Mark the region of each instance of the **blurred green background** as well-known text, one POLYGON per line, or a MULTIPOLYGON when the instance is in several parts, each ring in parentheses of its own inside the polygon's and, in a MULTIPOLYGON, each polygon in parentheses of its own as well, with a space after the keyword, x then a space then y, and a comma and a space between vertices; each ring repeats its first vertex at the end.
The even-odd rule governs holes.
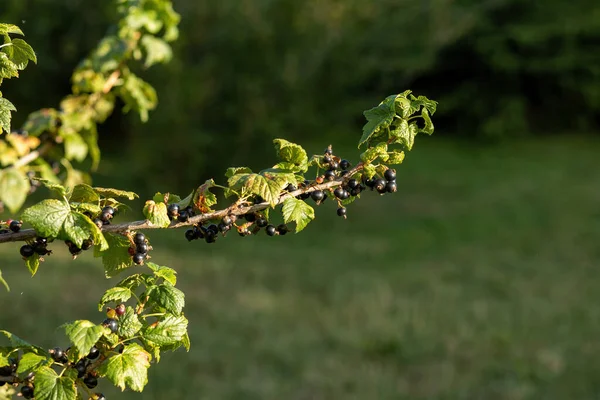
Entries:
MULTIPOLYGON (((399 194, 380 197, 369 193, 349 209, 349 220, 339 220, 331 203, 321 206, 307 233, 294 236, 220 239, 215 245, 187 244, 181 232, 153 233, 153 261, 177 268, 186 297, 193 351, 170 354, 151 370, 148 391, 118 395, 106 384, 100 388, 112 398, 169 399, 600 399, 600 269, 600 209, 600 171, 596 168, 600 145, 600 3, 594 0, 561 1, 485 0, 374 1, 342 0, 223 0, 216 2, 175 0, 175 9, 182 14, 181 34, 172 63, 141 72, 157 89, 161 103, 146 125, 117 113, 102 127, 103 160, 95 183, 136 190, 146 199, 156 191, 186 192, 209 177, 221 178, 225 167, 242 164, 260 168, 274 161, 271 138, 282 137, 302 143, 312 153, 333 142, 337 153, 354 161, 364 111, 388 95, 409 89, 439 101, 434 137, 417 137, 415 149, 399 169, 399 194)), ((1 0, 0 20, 21 25, 40 60, 20 77, 3 83, 3 93, 17 106, 16 125, 31 111, 56 104, 70 90, 69 76, 78 61, 97 43, 115 17, 113 3, 76 0, 1 0)), ((102 319, 93 306, 111 282, 103 281, 101 267, 88 253, 71 263, 60 245, 34 278, 29 278, 18 256, 18 244, 0 247, 3 273, 13 288, 10 294, 0 290, 0 327, 49 347, 66 344, 57 326, 70 319, 102 319)))

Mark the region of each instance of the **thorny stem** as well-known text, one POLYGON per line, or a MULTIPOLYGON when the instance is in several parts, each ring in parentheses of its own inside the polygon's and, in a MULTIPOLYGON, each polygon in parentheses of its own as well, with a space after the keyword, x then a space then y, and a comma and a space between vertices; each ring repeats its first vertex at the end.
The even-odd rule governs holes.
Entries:
MULTIPOLYGON (((228 215, 234 215, 238 216, 267 209, 271 206, 268 202, 264 202, 250 206, 244 206, 237 202, 224 209, 191 217, 188 221, 184 222, 173 221, 168 227, 164 228, 160 226, 154 225, 147 220, 142 220, 129 222, 118 224, 105 225, 101 228, 103 232, 118 233, 125 233, 129 231, 152 229, 174 229, 193 225, 210 220, 219 219, 228 215)), ((360 163, 350 170, 346 176, 337 178, 331 181, 313 185, 288 193, 281 194, 275 205, 279 205, 288 198, 292 197, 296 197, 304 193, 309 193, 316 190, 321 190, 330 189, 341 185, 348 179, 357 172, 363 169, 363 164, 360 163)), ((26 229, 15 233, 0 234, 0 243, 23 241, 34 239, 37 233, 32 229, 26 229)))

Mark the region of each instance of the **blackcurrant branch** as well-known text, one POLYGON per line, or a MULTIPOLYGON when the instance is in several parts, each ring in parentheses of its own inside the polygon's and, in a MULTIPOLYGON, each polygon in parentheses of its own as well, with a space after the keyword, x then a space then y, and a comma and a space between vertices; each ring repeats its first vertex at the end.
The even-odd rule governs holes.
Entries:
MULTIPOLYGON (((201 214, 191 217, 185 222, 174 221, 166 228, 152 224, 147 220, 140 220, 126 223, 105 225, 101 228, 103 232, 118 233, 123 233, 134 230, 157 229, 174 229, 193 225, 210 220, 219 219, 229 215, 234 215, 239 216, 260 211, 271 207, 271 203, 263 202, 249 206, 245 206, 235 203, 224 209, 208 213, 201 214)), ((340 186, 357 172, 363 169, 363 164, 359 163, 354 168, 350 169, 346 175, 327 182, 309 185, 306 187, 298 189, 292 192, 281 194, 275 205, 282 204, 284 200, 291 197, 297 197, 304 193, 308 193, 319 190, 325 190, 340 186)), ((34 229, 26 229, 15 233, 0 234, 0 243, 23 241, 34 239, 37 235, 34 229)))

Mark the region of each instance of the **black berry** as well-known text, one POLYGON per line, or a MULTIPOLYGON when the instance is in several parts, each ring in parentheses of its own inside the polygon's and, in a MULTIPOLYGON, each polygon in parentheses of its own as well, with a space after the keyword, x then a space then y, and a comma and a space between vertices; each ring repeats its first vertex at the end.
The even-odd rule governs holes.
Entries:
POLYGON ((188 241, 190 241, 198 239, 198 237, 195 230, 193 229, 189 229, 185 231, 185 236, 188 241))
POLYGON ((248 222, 254 222, 256 219, 256 214, 252 213, 247 213, 249 214, 245 214, 244 217, 248 222))
POLYGON ((340 168, 343 170, 347 170, 349 169, 351 165, 349 161, 344 159, 340 161, 340 168))
POLYGON ((332 155, 333 153, 332 154, 332 149, 330 145, 329 147, 327 147, 324 153, 324 154, 328 155, 332 155))
POLYGON ((89 239, 85 239, 87 240, 83 240, 81 247, 81 249, 85 251, 85 250, 89 250, 93 245, 93 241, 89 239))
POLYGON ((215 224, 211 224, 207 227, 207 231, 211 232, 215 235, 217 235, 219 233, 219 229, 217 225, 215 224))
POLYGON ((98 383, 98 381, 96 377, 91 375, 87 375, 83 380, 84 384, 90 389, 92 389, 96 387, 98 383))
POLYGON ((137 253, 133 255, 133 262, 138 265, 144 264, 143 263, 146 257, 146 254, 138 253, 137 253))
POLYGON ((139 244, 145 243, 146 239, 145 235, 143 233, 139 232, 135 234, 134 238, 134 242, 136 245, 139 244))
POLYGON ((73 256, 78 255, 82 253, 82 249, 73 244, 69 245, 69 251, 73 256))
POLYGON ((21 395, 26 399, 32 399, 34 395, 34 389, 30 386, 23 386, 21 389, 21 395))
POLYGON ((35 250, 34 250, 33 246, 27 244, 20 247, 20 253, 23 257, 27 258, 30 257, 34 254, 35 250))
POLYGON ((364 180, 365 185, 370 188, 373 189, 375 185, 375 179, 371 178, 368 178, 364 180))
POLYGON ((99 227, 99 229, 100 227, 101 229, 104 224, 104 222, 99 218, 95 218, 93 221, 95 225, 99 227))
POLYGON ((334 180, 336 177, 335 171, 331 170, 329 170, 324 173, 324 179, 330 181, 334 180))
POLYGON ((342 217, 347 215, 347 211, 345 207, 341 207, 337 209, 337 215, 342 217))
POLYGON ((189 217, 191 217, 195 215, 195 213, 192 206, 187 206, 185 209, 185 210, 187 213, 189 217))
POLYGON ((374 188, 380 193, 384 193, 386 191, 385 189, 387 182, 383 179, 379 178, 375 180, 374 188))
POLYGON ((93 360, 97 358, 99 356, 100 352, 98 348, 94 347, 93 346, 90 350, 89 354, 86 357, 91 360, 93 360))
POLYGON ((114 216, 115 212, 115 209, 111 206, 107 206, 103 208, 102 211, 103 215, 105 213, 112 215, 110 216, 114 216))
POLYGON ((214 243, 216 240, 216 235, 213 231, 209 230, 207 230, 205 234, 205 239, 206 243, 214 243))
POLYGON ((181 210, 178 215, 177 220, 180 222, 187 222, 189 219, 189 215, 188 211, 184 210, 181 210))
POLYGON ((333 160, 329 163, 330 170, 335 170, 339 169, 339 163, 337 161, 333 160))
POLYGON ((138 243, 140 244, 136 244, 136 251, 137 253, 146 254, 148 253, 148 247, 147 243, 138 243))
POLYGON ((332 160, 331 156, 326 154, 327 155, 324 155, 323 159, 323 163, 328 164, 332 161, 332 160))
POLYGON ((47 239, 47 238, 40 237, 36 237, 35 241, 36 245, 41 245, 46 246, 48 242, 47 239))
POLYGON ((168 215, 172 218, 178 217, 177 216, 179 212, 179 205, 175 203, 171 203, 173 204, 169 204, 167 208, 168 215))
POLYGON ((267 235, 272 236, 274 236, 276 233, 276 227, 273 225, 267 225, 266 230, 267 235))
POLYGON ((268 222, 264 217, 260 216, 256 221, 256 225, 261 228, 266 227, 268 224, 268 222))
POLYGON ((392 169, 387 169, 384 173, 384 178, 388 181, 392 181, 396 179, 396 171, 392 169))
POLYGON ((339 199, 343 199, 346 191, 341 187, 337 187, 334 191, 334 195, 339 199))
POLYGON ((95 393, 95 395, 94 400, 106 400, 106 397, 101 393, 95 393))
POLYGON ((311 192, 311 197, 315 202, 319 202, 324 199, 324 194, 322 190, 316 190, 311 192))
POLYGON ((55 347, 50 353, 54 361, 59 362, 63 357, 65 355, 63 350, 59 347, 55 347))
POLYGON ((16 220, 12 220, 9 225, 9 229, 13 232, 19 232, 22 225, 22 223, 21 222, 16 220))
POLYGON ((82 378, 85 375, 87 368, 85 359, 81 359, 75 366, 75 368, 78 374, 77 376, 78 378, 82 378))
POLYGON ((305 200, 311 197, 310 193, 305 192, 299 195, 300 199, 305 200))
POLYGON ((227 232, 231 229, 231 225, 225 224, 222 222, 221 221, 218 225, 218 228, 221 233, 225 233, 227 232))
POLYGON ((110 318, 108 318, 104 320, 102 324, 110 329, 112 333, 116 333, 118 329, 118 321, 114 319, 110 318))
POLYGON ((297 187, 296 186, 292 184, 288 184, 285 189, 288 192, 292 192, 297 190, 297 187))
POLYGON ((395 193, 397 190, 397 186, 396 181, 388 181, 386 185, 386 191, 390 193, 395 193))
POLYGON ((356 188, 351 189, 350 194, 352 196, 356 196, 361 193, 360 187, 356 187, 356 188))
POLYGON ((284 224, 279 224, 276 229, 280 236, 281 235, 285 235, 288 231, 288 229, 286 225, 284 224))
POLYGON ((359 186, 359 184, 357 180, 355 179, 351 179, 347 182, 347 186, 351 189, 353 189, 359 186))
POLYGON ((231 225, 233 222, 230 216, 226 216, 222 218, 221 222, 225 225, 231 225))

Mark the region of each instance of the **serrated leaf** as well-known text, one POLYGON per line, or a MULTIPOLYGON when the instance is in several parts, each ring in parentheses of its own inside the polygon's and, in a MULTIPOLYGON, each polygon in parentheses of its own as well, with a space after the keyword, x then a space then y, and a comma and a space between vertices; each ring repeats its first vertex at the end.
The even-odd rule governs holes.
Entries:
POLYGON ((63 201, 52 199, 46 199, 35 205, 26 209, 23 213, 22 218, 24 221, 31 224, 39 236, 50 238, 54 238, 58 237, 63 227, 64 222, 69 216, 71 212, 69 204, 63 201))
POLYGON ((390 152, 388 152, 388 157, 387 164, 393 165, 397 164, 401 164, 403 162, 405 155, 403 151, 400 151, 394 150, 390 152))
POLYGON ((295 166, 300 170, 298 171, 306 172, 308 165, 308 157, 306 151, 299 145, 288 141, 283 139, 274 139, 273 143, 274 143, 278 156, 282 161, 293 164, 295 166))
POLYGON ((106 240, 108 247, 105 251, 99 251, 99 249, 95 248, 94 257, 102 257, 103 265, 105 270, 105 274, 107 278, 113 277, 133 265, 133 261, 128 251, 130 244, 129 240, 123 236, 109 233, 105 233, 104 236, 106 240))
POLYGON ((66 334, 71 342, 76 348, 79 354, 82 355, 88 354, 90 350, 98 341, 106 331, 106 328, 100 325, 97 325, 90 321, 84 320, 79 320, 72 323, 64 325, 66 334))
POLYGON ((5 35, 11 33, 15 34, 24 35, 22 31, 18 26, 11 24, 4 23, 0 23, 0 35, 5 35))
POLYGON ((252 173, 252 169, 245 167, 228 167, 226 171, 225 175, 228 179, 235 175, 242 174, 247 174, 252 173))
POLYGON ((143 213, 145 217, 151 225, 162 227, 168 227, 171 222, 168 216, 166 204, 162 203, 156 203, 152 200, 148 200, 145 204, 143 209, 143 213))
POLYGON ((124 197, 129 200, 133 200, 139 197, 136 193, 130 191, 126 191, 110 188, 93 187, 94 191, 103 197, 124 197))
POLYGON ((54 131, 56 127, 58 119, 58 112, 54 109, 43 109, 32 113, 28 115, 27 119, 23 125, 23 129, 29 133, 29 135, 37 136, 41 135, 44 131, 54 131))
POLYGON ((151 269, 156 277, 162 278, 164 279, 173 285, 176 285, 177 279, 176 274, 177 274, 175 270, 171 268, 164 266, 160 266, 156 264, 148 261, 145 265, 151 269))
MULTIPOLYGON (((156 203, 163 202, 167 204, 176 203, 180 202, 181 200, 180 196, 170 193, 163 193, 165 194, 158 192, 153 196, 153 199, 156 203)), ((191 202, 193 192, 187 197, 189 197, 188 204, 190 200, 191 202)))
POLYGON ((286 198, 283 203, 282 212, 285 224, 294 221, 296 224, 296 232, 299 232, 305 228, 315 217, 314 209, 304 201, 296 198, 286 198))
POLYGON ((279 199, 279 196, 283 189, 290 183, 295 182, 294 174, 284 173, 279 174, 270 172, 265 172, 261 174, 237 174, 228 179, 229 184, 234 190, 236 189, 243 190, 245 194, 252 194, 260 196, 267 202, 274 206, 279 199))
POLYGON ((37 349, 37 346, 34 346, 28 342, 9 332, 5 330, 0 330, 0 333, 4 335, 9 341, 12 347, 14 347, 22 349, 37 349))
POLYGON ((125 103, 124 111, 134 110, 138 112, 142 122, 146 122, 148 119, 148 111, 154 109, 157 104, 157 95, 155 89, 148 83, 133 74, 128 74, 123 80, 123 84, 118 89, 121 98, 125 103))
POLYGON ((378 143, 376 146, 368 148, 367 150, 360 155, 361 161, 364 163, 371 163, 377 159, 377 158, 387 154, 387 143, 378 143))
POLYGON ((150 288, 148 292, 150 302, 154 302, 159 307, 171 313, 178 315, 180 314, 185 304, 184 292, 174 287, 171 283, 166 282, 164 283, 150 288))
POLYGON ((40 256, 36 253, 35 253, 31 256, 26 258, 25 260, 25 264, 33 277, 36 273, 40 265, 40 256))
POLYGON ((8 284, 5 279, 4 279, 2 275, 2 271, 0 269, 0 283, 6 288, 7 292, 10 292, 10 288, 8 284))
POLYGON ((26 353, 21 357, 19 361, 17 370, 17 374, 27 373, 50 361, 48 357, 36 354, 31 352, 32 353, 26 353))
POLYGON ((93 203, 97 204, 100 200, 100 197, 94 189, 90 185, 84 184, 79 184, 74 187, 71 194, 70 199, 71 202, 88 203, 93 203))
MULTIPOLYGON (((11 112, 16 110, 15 106, 7 99, 0 96, 0 133, 5 132, 10 132, 10 128, 12 115, 11 112)), ((1 80, 1 75, 0 78, 1 80)))
POLYGON ((368 178, 372 178, 376 173, 376 169, 374 165, 370 164, 366 164, 364 165, 363 166, 363 174, 368 178))
POLYGON ((146 274, 134 274, 125 278, 119 282, 116 286, 126 288, 132 291, 132 292, 136 290, 139 286, 145 282, 144 275, 146 274))
POLYGON ((34 61, 32 62, 37 63, 37 58, 35 53, 31 46, 22 39, 17 38, 12 40, 12 51, 13 53, 11 57, 12 61, 16 64, 18 69, 23 70, 27 65, 29 61, 34 61))
POLYGON ((77 400, 77 392, 74 380, 67 376, 59 376, 51 367, 41 367, 36 371, 35 380, 35 400, 77 400))
POLYGON ((146 34, 142 38, 140 42, 144 49, 146 53, 146 59, 144 65, 145 67, 149 67, 157 63, 161 63, 168 62, 172 57, 172 50, 170 45, 165 41, 151 35, 146 34))
POLYGON ((0 171, 0 199, 11 212, 14 213, 18 211, 25 201, 30 188, 29 180, 25 174, 25 172, 21 170, 13 168, 8 168, 0 171))
POLYGON ((17 65, 9 59, 8 55, 4 52, 0 52, 0 79, 18 77, 19 75, 17 65))
POLYGON ((119 318, 118 333, 117 331, 118 336, 126 338, 130 338, 136 335, 143 326, 139 319, 137 315, 134 311, 132 307, 128 306, 126 309, 125 313, 121 316, 119 318))
POLYGON ((168 315, 165 318, 157 323, 150 326, 144 332, 144 337, 149 340, 161 346, 166 346, 175 344, 182 341, 187 331, 188 321, 183 315, 178 316, 168 315))
POLYGON ((419 131, 421 131, 429 135, 433 134, 434 130, 433 122, 432 121, 426 108, 423 108, 421 113, 421 117, 423 118, 425 122, 425 126, 419 131))
POLYGON ((193 201, 196 208, 202 213, 206 213, 214 211, 211 207, 217 204, 217 199, 214 193, 210 192, 210 188, 214 187, 215 183, 213 179, 209 179, 196 190, 193 197, 193 201))
POLYGON ((390 96, 377 106, 363 113, 367 120, 367 122, 363 127, 363 134, 359 142, 359 148, 364 144, 368 142, 371 137, 380 130, 388 128, 392 122, 396 114, 395 109, 395 96, 390 96))
POLYGON ((33 179, 38 182, 39 182, 43 185, 50 190, 54 191, 57 194, 62 197, 67 195, 68 191, 65 187, 57 183, 56 183, 44 178, 36 178, 34 177, 33 179))
POLYGON ((150 366, 150 354, 143 349, 138 343, 133 343, 124 346, 123 352, 111 357, 97 368, 99 374, 108 378, 115 386, 119 387, 122 391, 125 390, 126 386, 135 391, 141 392, 147 382, 147 370, 150 366))
POLYGON ((144 346, 144 349, 152 355, 157 363, 160 361, 161 349, 159 345, 151 341, 142 338, 142 342, 144 346))
POLYGON ((98 310, 102 312, 104 305, 110 302, 114 302, 119 303, 125 302, 131 298, 132 294, 132 290, 126 287, 121 287, 117 286, 109 289, 105 292, 100 301, 98 305, 98 310))
POLYGON ((414 143, 414 140, 418 130, 416 124, 414 123, 409 124, 406 120, 402 120, 396 129, 392 130, 390 133, 391 138, 393 141, 393 143, 397 143, 401 144, 405 148, 410 151, 414 143))
POLYGON ((182 343, 186 350, 187 351, 189 352, 191 345, 189 337, 189 335, 186 331, 186 333, 182 339, 182 343))

